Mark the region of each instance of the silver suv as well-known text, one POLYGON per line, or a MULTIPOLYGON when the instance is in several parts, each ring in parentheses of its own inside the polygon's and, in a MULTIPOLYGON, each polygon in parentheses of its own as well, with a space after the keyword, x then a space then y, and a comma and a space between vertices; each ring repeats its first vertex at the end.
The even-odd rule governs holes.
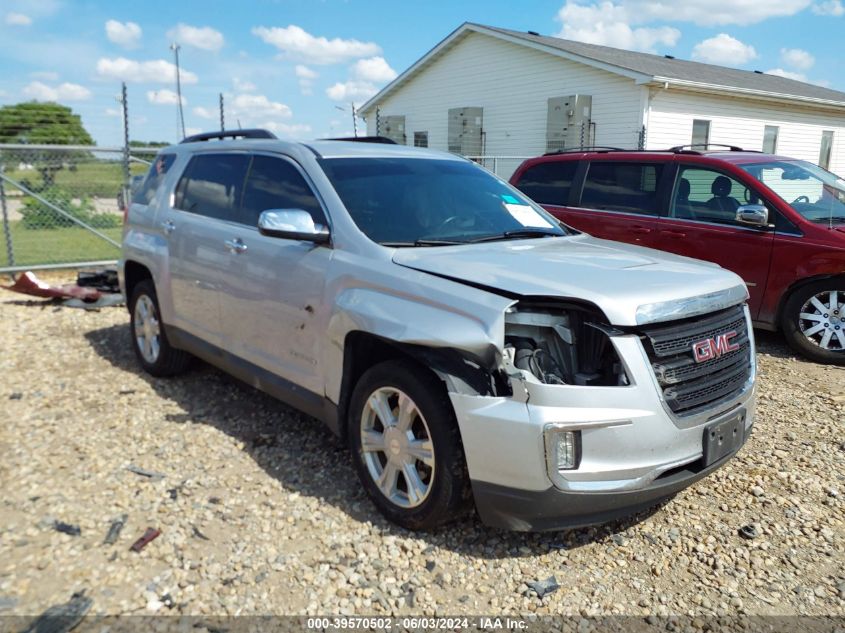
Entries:
POLYGON ((134 197, 125 228, 120 276, 129 304, 133 347, 144 370, 156 376, 177 374, 196 356, 321 420, 348 442, 356 471, 373 502, 390 520, 412 529, 430 528, 475 507, 485 523, 517 530, 545 530, 604 522, 656 504, 723 465, 748 438, 754 419, 755 354, 744 285, 738 276, 713 265, 639 247, 600 240, 561 224, 517 190, 473 162, 450 154, 386 144, 330 141, 283 142, 260 130, 201 135, 161 151, 134 197))

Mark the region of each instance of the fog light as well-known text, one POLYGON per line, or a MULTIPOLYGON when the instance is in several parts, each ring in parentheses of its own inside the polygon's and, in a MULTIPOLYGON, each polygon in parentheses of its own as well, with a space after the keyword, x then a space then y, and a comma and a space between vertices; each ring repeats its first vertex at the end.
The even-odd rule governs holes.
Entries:
POLYGON ((570 431, 560 430, 550 425, 546 430, 546 446, 547 454, 550 470, 555 470, 559 471, 577 469, 580 456, 580 431, 570 431))

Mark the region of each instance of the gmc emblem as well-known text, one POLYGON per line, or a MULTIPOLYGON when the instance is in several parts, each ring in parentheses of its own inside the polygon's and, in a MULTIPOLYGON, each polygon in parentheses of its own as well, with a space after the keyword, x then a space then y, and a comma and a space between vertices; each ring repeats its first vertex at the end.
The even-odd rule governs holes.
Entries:
POLYGON ((736 343, 730 341, 737 336, 737 330, 731 330, 715 337, 696 342, 692 346, 695 361, 699 363, 721 357, 723 354, 738 350, 740 346, 736 343))

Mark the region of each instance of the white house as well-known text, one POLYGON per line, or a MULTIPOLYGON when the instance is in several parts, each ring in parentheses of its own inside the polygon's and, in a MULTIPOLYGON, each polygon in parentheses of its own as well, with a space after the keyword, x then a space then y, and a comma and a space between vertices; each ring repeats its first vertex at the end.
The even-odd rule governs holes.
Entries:
POLYGON ((508 177, 523 158, 559 149, 586 146, 657 149, 693 143, 727 144, 809 160, 845 176, 845 93, 782 77, 560 39, 465 22, 359 109, 367 124, 368 134, 387 136, 400 143, 448 150, 470 156, 516 157, 499 159, 496 166, 500 174, 508 177))

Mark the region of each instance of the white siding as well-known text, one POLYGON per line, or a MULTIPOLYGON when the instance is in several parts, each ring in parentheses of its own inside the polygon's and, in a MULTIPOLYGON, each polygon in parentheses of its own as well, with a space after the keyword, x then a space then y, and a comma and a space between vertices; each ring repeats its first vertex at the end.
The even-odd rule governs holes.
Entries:
MULTIPOLYGON (((494 156, 535 156, 546 151, 547 98, 583 94, 592 96, 592 119, 595 124, 595 144, 632 148, 636 146, 641 125, 646 88, 635 85, 633 80, 478 33, 471 33, 378 104, 382 115, 405 115, 407 144, 412 145, 414 131, 428 131, 430 148, 447 150, 448 110, 456 107, 479 106, 484 108, 485 155, 494 156)), ((373 109, 367 117, 368 133, 375 134, 375 113, 373 109)), ((515 161, 510 171, 521 162, 515 161)))
POLYGON ((656 92, 652 99, 648 116, 647 149, 660 149, 691 142, 693 119, 711 120, 710 142, 734 145, 753 150, 762 150, 764 126, 773 124, 779 127, 777 154, 818 163, 822 130, 832 130, 835 134, 829 170, 839 174, 845 174, 845 115, 795 106, 681 92, 670 90, 656 92))

